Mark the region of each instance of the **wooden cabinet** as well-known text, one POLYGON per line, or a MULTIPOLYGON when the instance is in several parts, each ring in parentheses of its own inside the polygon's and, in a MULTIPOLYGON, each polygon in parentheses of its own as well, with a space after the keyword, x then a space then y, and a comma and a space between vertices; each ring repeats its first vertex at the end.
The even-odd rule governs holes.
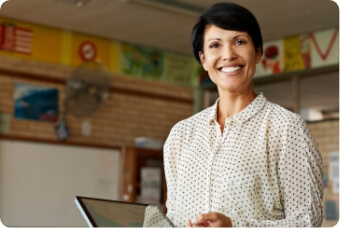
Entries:
POLYGON ((129 202, 137 202, 138 196, 140 196, 141 188, 141 171, 142 167, 159 167, 161 170, 162 179, 161 188, 161 203, 164 207, 166 199, 166 185, 163 166, 163 150, 143 149, 144 148, 127 147, 124 152, 123 159, 123 165, 121 177, 122 188, 121 189, 121 200, 129 202))

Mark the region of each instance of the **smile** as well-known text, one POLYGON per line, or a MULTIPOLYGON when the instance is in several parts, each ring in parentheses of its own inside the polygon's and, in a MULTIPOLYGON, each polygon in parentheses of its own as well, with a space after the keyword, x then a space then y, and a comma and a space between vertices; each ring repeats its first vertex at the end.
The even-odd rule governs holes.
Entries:
POLYGON ((225 73, 232 73, 238 71, 243 67, 240 66, 236 66, 232 67, 223 67, 219 70, 225 73))

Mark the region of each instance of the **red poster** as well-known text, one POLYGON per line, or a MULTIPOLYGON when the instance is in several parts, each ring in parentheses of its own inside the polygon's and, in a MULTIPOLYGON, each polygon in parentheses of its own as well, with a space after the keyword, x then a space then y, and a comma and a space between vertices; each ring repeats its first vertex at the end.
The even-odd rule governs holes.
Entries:
POLYGON ((32 30, 17 27, 15 26, 16 25, 4 23, 0 25, 0 50, 15 52, 23 54, 30 55, 32 54, 32 30))

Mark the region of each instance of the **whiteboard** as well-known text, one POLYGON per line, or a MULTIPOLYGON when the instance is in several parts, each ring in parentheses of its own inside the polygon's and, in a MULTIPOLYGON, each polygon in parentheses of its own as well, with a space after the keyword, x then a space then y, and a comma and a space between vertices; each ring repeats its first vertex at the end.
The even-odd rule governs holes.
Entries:
POLYGON ((4 140, 0 140, 0 218, 2 223, 7 226, 45 226, 61 226, 65 227, 76 226, 86 227, 87 224, 81 215, 73 201, 76 195, 103 198, 116 200, 119 198, 120 156, 120 151, 105 149, 63 145, 38 143, 4 140))

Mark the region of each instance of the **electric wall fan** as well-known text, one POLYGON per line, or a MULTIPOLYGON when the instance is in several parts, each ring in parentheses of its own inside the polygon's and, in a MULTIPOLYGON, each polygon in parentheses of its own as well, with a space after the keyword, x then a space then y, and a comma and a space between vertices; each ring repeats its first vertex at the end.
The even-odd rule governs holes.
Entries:
POLYGON ((66 85, 66 96, 64 102, 64 106, 62 110, 61 117, 58 123, 55 128, 56 135, 59 140, 65 140, 69 135, 65 120, 65 113, 67 112, 72 114, 78 117, 83 117, 91 115, 107 97, 108 95, 110 84, 110 77, 105 65, 98 61, 86 61, 74 69, 71 75, 68 79, 66 85))
POLYGON ((81 117, 87 116, 92 114, 107 97, 110 85, 110 78, 108 73, 104 65, 98 61, 87 61, 78 66, 72 73, 70 77, 68 78, 66 86, 66 90, 65 107, 66 111, 76 116, 81 117))

